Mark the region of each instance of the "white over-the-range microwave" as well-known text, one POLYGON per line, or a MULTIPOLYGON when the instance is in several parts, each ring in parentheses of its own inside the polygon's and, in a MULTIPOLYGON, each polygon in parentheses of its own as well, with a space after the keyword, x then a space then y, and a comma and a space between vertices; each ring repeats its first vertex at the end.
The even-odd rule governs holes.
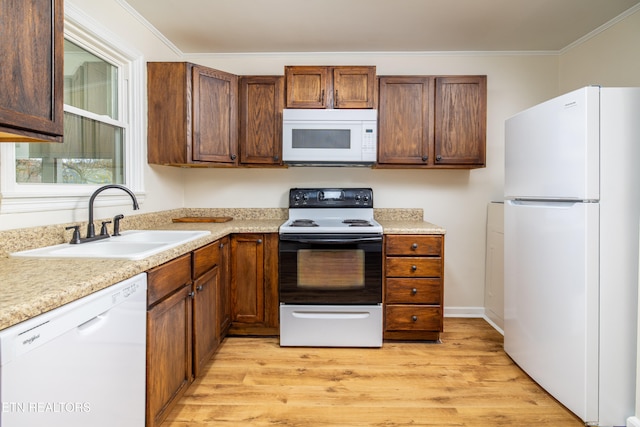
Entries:
POLYGON ((292 165, 306 165, 329 166, 370 165, 376 162, 377 152, 377 110, 371 109, 283 109, 283 162, 292 165))

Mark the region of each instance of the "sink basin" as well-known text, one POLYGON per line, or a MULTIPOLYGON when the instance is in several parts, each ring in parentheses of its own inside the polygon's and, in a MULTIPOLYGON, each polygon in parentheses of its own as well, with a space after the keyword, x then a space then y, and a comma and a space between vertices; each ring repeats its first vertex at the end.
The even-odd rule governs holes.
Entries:
POLYGON ((12 257, 63 258, 105 258, 135 260, 139 260, 183 244, 209 234, 209 231, 176 230, 130 230, 122 233, 122 235, 83 244, 62 244, 13 253, 12 257))

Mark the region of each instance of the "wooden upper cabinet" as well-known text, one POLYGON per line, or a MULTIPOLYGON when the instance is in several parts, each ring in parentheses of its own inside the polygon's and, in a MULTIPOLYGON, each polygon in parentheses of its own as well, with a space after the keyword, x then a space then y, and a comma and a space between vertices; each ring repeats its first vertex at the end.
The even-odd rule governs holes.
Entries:
POLYGON ((485 167, 486 127, 486 76, 380 76, 379 81, 379 114, 378 167, 396 167, 457 168, 465 169, 485 167))
POLYGON ((439 165, 470 165, 476 167, 485 166, 486 134, 486 76, 462 76, 458 77, 436 77, 435 118, 435 163, 439 165))
POLYGON ((373 65, 366 67, 335 67, 333 70, 333 100, 334 108, 346 108, 369 109, 374 108, 375 101, 376 69, 373 65))
POLYGON ((427 165, 429 161, 433 136, 433 124, 432 105, 434 85, 433 78, 424 76, 400 76, 396 77, 381 77, 379 83, 379 124, 378 147, 378 164, 427 165))
POLYGON ((193 66, 193 108, 194 112, 193 133, 193 160, 212 162, 237 164, 237 145, 238 141, 237 134, 237 76, 217 70, 199 66, 193 66))
POLYGON ((238 129, 237 122, 237 99, 238 85, 237 76, 213 69, 184 62, 151 62, 147 64, 148 76, 148 161, 153 164, 209 166, 220 165, 232 166, 237 164, 238 129))
POLYGON ((63 39, 63 0, 20 0, 20 1, 0 1, 0 26, 4 35, 0 39, 0 48, 2 55, 0 79, 0 142, 62 142, 63 128, 63 64, 64 54, 63 39))
POLYGON ((239 140, 240 164, 245 165, 276 166, 282 166, 282 111, 284 107, 284 76, 242 76, 239 80, 239 140))
POLYGON ((286 86, 286 108, 374 108, 376 91, 375 66, 285 66, 286 86))
POLYGON ((286 108, 327 108, 327 96, 329 92, 329 87, 328 83, 329 75, 329 67, 302 66, 285 66, 286 90, 286 108))

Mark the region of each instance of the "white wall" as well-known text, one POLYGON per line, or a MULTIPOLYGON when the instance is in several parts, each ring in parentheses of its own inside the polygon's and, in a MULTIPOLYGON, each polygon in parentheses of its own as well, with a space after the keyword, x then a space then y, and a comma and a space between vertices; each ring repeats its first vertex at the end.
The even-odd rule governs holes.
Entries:
POLYGON ((560 57, 559 78, 560 94, 588 85, 597 85, 613 87, 640 86, 640 5, 635 10, 611 27, 595 35, 563 53, 560 57))

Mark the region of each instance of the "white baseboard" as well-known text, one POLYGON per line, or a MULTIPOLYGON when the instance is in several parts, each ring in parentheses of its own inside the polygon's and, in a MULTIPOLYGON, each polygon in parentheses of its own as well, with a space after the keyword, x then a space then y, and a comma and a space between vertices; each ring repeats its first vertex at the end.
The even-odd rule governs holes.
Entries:
POLYGON ((483 318, 485 313, 484 307, 444 307, 444 317, 455 317, 478 318, 483 318))
MULTIPOLYGON (((486 311, 484 307, 444 307, 444 317, 448 317, 469 318, 482 318, 485 320, 495 329, 502 335, 504 335, 504 331, 497 325, 486 315, 486 311)), ((640 427, 640 425, 636 426, 640 427)))
POLYGON ((627 418, 627 422, 626 426, 629 427, 640 427, 640 420, 638 417, 634 416, 627 418))

